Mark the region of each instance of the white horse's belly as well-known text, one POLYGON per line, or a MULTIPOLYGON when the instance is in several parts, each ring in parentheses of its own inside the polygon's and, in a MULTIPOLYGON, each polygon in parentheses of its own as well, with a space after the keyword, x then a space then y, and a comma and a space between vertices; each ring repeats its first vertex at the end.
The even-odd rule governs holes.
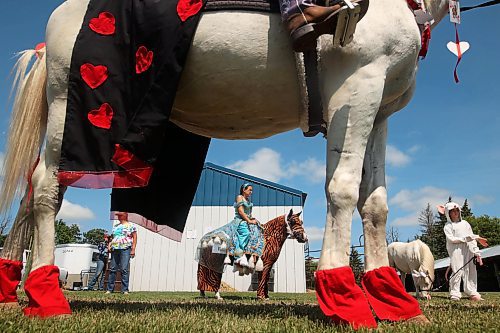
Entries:
POLYGON ((191 48, 179 87, 171 119, 174 123, 187 130, 200 135, 228 139, 248 139, 263 138, 299 127, 300 91, 295 66, 295 57, 279 16, 262 13, 238 12, 217 12, 203 14, 191 48))

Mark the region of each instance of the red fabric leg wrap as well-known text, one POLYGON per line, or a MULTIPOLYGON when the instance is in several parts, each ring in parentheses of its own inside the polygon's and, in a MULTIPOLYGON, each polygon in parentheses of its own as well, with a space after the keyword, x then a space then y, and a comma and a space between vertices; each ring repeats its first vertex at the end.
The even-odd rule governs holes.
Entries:
POLYGON ((350 324, 355 330, 362 327, 373 328, 377 326, 369 305, 362 290, 356 283, 351 267, 347 266, 328 270, 320 270, 316 272, 315 282, 316 284, 316 294, 319 305, 324 314, 332 319, 335 323, 345 323, 350 324))
POLYGON ((50 265, 39 268, 31 272, 28 277, 25 284, 25 289, 26 293, 29 298, 29 303, 27 307, 23 309, 24 314, 28 316, 48 317, 66 314, 71 314, 71 310, 68 302, 62 292, 59 286, 59 267, 50 265))
POLYGON ((21 280, 21 273, 23 265, 21 261, 14 261, 0 258, 0 303, 12 303, 18 301, 16 291, 19 284, 21 280))
POLYGON ((379 319, 395 321, 406 320, 416 316, 422 314, 418 301, 406 292, 394 268, 388 267, 382 267, 370 271, 365 274, 362 280, 362 284, 367 296, 369 302, 375 313, 379 319))

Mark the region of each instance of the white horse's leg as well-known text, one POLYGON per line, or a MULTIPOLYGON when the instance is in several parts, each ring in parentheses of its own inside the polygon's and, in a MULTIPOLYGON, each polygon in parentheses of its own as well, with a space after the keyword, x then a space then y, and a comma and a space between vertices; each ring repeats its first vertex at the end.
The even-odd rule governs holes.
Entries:
POLYGON ((339 89, 331 98, 329 105, 330 114, 327 145, 327 171, 326 190, 328 209, 322 250, 316 275, 316 288, 319 304, 324 313, 335 321, 351 324, 354 328, 363 327, 377 327, 368 303, 361 289, 356 284, 352 270, 349 266, 351 227, 353 212, 358 201, 365 150, 382 97, 385 77, 383 64, 374 63, 359 69, 342 84, 339 89))
POLYGON ((363 179, 360 191, 358 206, 363 222, 365 245, 365 268, 366 272, 362 280, 362 284, 371 306, 379 319, 397 321, 410 319, 416 322, 423 323, 428 321, 422 314, 418 302, 406 292, 404 287, 394 268, 389 267, 389 258, 388 260, 385 228, 388 210, 387 203, 387 194, 385 186, 385 152, 387 133, 387 119, 377 120, 374 127, 366 150, 363 173, 363 179))
POLYGON ((215 298, 218 300, 223 300, 223 299, 220 294, 220 292, 218 289, 217 292, 215 294, 215 298))
POLYGON ((76 38, 81 27, 88 3, 88 0, 68 0, 56 9, 49 20, 46 36, 47 52, 47 98, 49 109, 48 115, 47 142, 45 152, 33 175, 35 227, 33 253, 33 268, 25 284, 26 292, 30 300, 28 307, 24 310, 25 314, 44 317, 48 316, 70 314, 69 304, 60 290, 58 282, 59 269, 54 265, 54 242, 55 238, 54 221, 60 206, 65 188, 58 186, 57 175, 66 113, 67 95, 67 84, 72 53, 76 38))
POLYGON ((23 266, 23 252, 28 246, 29 239, 32 234, 33 228, 33 199, 32 195, 28 195, 30 189, 27 189, 26 193, 21 202, 16 218, 10 231, 5 241, 3 249, 1 252, 0 261, 0 305, 8 305, 17 304, 17 288, 22 278, 21 273, 23 266))
POLYGON ((363 228, 365 253, 365 271, 369 271, 384 266, 389 266, 389 262, 386 238, 386 223, 388 211, 387 200, 387 193, 385 181, 385 158, 387 131, 387 120, 379 121, 374 127, 366 151, 363 169, 363 177, 359 193, 358 210, 361 216, 363 224, 363 228))

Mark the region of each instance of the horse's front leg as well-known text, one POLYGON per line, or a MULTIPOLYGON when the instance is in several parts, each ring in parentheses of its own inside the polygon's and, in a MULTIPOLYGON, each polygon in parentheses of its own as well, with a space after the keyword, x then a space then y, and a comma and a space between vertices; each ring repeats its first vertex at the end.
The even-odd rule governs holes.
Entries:
POLYGON ((17 305, 17 288, 22 278, 21 274, 23 266, 23 253, 27 246, 33 230, 33 197, 29 188, 25 191, 25 195, 21 202, 16 218, 10 231, 5 241, 3 249, 0 258, 0 306, 5 305, 17 305))
POLYGON ((316 275, 316 288, 319 304, 324 313, 335 321, 350 324, 355 328, 362 327, 377 327, 370 308, 362 290, 356 284, 349 261, 352 217, 358 200, 363 164, 366 147, 381 100, 384 87, 385 70, 380 66, 372 64, 359 69, 339 86, 338 91, 333 91, 329 106, 330 113, 327 144, 327 175, 326 180, 327 214, 323 245, 316 275))
POLYGON ((257 295, 258 299, 262 300, 269 299, 269 293, 268 286, 270 277, 270 273, 273 265, 273 262, 269 262, 263 259, 264 263, 264 267, 262 271, 258 273, 258 284, 257 295))
MULTIPOLYGON (((385 181, 385 153, 387 133, 387 119, 381 119, 375 124, 367 146, 364 162, 363 175, 359 198, 358 207, 363 223, 365 246, 365 273, 362 280, 362 284, 369 302, 379 319, 397 321, 413 318, 417 322, 427 322, 426 318, 422 315, 418 302, 406 292, 404 287, 394 268, 389 267, 389 263, 386 240, 386 223, 388 211, 385 181)), ((406 274, 402 273, 401 279, 406 274)))

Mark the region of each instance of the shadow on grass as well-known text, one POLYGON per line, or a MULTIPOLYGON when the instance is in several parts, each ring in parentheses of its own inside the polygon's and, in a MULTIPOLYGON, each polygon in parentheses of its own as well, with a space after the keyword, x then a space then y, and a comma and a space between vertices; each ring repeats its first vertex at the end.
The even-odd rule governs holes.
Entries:
MULTIPOLYGON (((248 318, 249 315, 254 316, 262 315, 269 318, 306 317, 312 321, 327 323, 329 321, 323 314, 318 306, 311 304, 301 304, 267 303, 261 302, 238 304, 221 301, 215 301, 210 299, 205 302, 199 300, 195 301, 175 301, 145 302, 129 300, 70 300, 71 307, 75 312, 84 311, 92 311, 109 310, 116 311, 121 313, 126 312, 163 311, 168 312, 181 309, 187 311, 207 311, 225 313, 230 313, 239 317, 248 318)), ((237 300, 245 299, 237 296, 227 296, 226 299, 237 300)))

